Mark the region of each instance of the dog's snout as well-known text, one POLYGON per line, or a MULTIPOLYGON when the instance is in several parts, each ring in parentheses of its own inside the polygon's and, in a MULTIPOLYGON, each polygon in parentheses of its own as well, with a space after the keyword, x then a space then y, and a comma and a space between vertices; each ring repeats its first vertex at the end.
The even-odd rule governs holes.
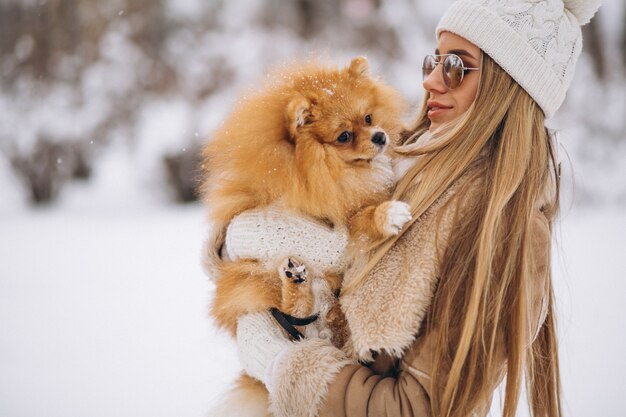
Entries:
POLYGON ((377 145, 381 146, 385 145, 387 140, 386 138, 386 134, 383 132, 379 132, 381 131, 377 132, 372 136, 372 142, 377 145))

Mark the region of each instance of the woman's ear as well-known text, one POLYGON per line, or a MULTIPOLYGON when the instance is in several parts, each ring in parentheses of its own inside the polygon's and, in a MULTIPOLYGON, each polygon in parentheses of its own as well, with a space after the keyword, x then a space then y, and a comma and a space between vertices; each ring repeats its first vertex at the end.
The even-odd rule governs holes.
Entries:
POLYGON ((291 140, 294 141, 300 127, 306 124, 307 120, 310 116, 311 104, 304 96, 298 94, 297 96, 291 99, 287 106, 285 116, 291 140))
POLYGON ((348 70, 349 75, 356 78, 363 76, 368 77, 370 74, 370 70, 369 63, 366 57, 361 56, 355 58, 352 60, 348 70))

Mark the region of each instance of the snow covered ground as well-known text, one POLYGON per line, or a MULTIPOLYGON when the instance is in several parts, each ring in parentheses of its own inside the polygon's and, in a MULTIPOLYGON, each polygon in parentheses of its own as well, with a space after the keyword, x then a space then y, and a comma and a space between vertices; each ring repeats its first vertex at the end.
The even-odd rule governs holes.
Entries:
POLYGON ((566 415, 574 417, 601 416, 626 416, 621 400, 626 390, 626 361, 623 356, 626 351, 626 311, 624 300, 626 291, 626 210, 622 209, 592 209, 572 212, 561 222, 561 235, 556 237, 554 270, 556 275, 555 282, 561 342, 560 351, 566 415))
MULTIPOLYGON (((218 396, 239 371, 233 343, 213 328, 206 311, 213 288, 201 270, 199 259, 205 226, 202 206, 156 206, 148 203, 129 206, 113 201, 87 202, 68 195, 59 206, 41 209, 0 208, 0 415, 12 417, 67 417, 206 416, 211 401, 218 396)), ((626 348, 626 316, 623 299, 626 292, 626 211, 606 208, 600 209, 576 209, 566 214, 556 235, 555 255, 556 289, 559 305, 563 384, 567 416, 624 417, 621 398, 626 390, 626 361, 622 358, 626 348)))
MULTIPOLYGON (((340 64, 363 52, 361 48, 345 49, 323 45, 325 38, 307 43, 282 29, 255 25, 254 10, 263 9, 261 2, 228 1, 221 13, 222 31, 197 36, 187 29, 175 33, 168 44, 166 61, 180 65, 181 89, 172 96, 148 98, 136 111, 137 123, 133 147, 128 146, 124 131, 110 135, 108 147, 95 149, 94 176, 87 184, 68 184, 53 207, 31 208, 23 203, 25 195, 7 161, 0 154, 0 417, 205 417, 211 403, 235 377, 239 370, 233 342, 214 328, 207 313, 213 287, 200 268, 200 253, 205 229, 203 208, 198 205, 179 206, 168 203, 159 168, 164 150, 185 149, 181 138, 203 136, 218 124, 241 87, 254 83, 268 63, 277 63, 318 48, 340 64), (188 102, 211 71, 212 62, 232 65, 235 78, 199 105, 188 102)), ((622 398, 626 390, 626 303, 626 145, 623 139, 624 77, 613 73, 606 85, 600 85, 591 72, 589 58, 583 55, 569 97, 553 126, 565 131, 563 141, 570 152, 577 177, 575 207, 566 211, 555 234, 554 267, 558 308, 565 415, 573 417, 625 417, 622 398)), ((108 92, 134 88, 135 71, 143 62, 128 42, 123 10, 114 7, 111 31, 103 43, 104 59, 82 75, 82 93, 91 99, 80 109, 63 83, 42 96, 0 95, 0 131, 22 148, 34 143, 36 130, 89 140, 88 132, 109 109, 108 92)), ((375 74, 381 74, 413 101, 422 92, 418 69, 424 53, 432 51, 434 23, 451 1, 384 2, 383 17, 400 31, 400 49, 409 52, 397 59, 370 54, 375 74)), ((603 26, 609 50, 616 50, 624 4, 621 0, 605 0, 603 26)), ((166 2, 175 16, 196 16, 202 8, 202 0, 173 0, 166 2)), ((564 168, 564 194, 571 197, 569 172, 564 168)), ((25 91, 36 91, 29 82, 23 83, 25 91)), ((609 67, 620 71, 620 63, 609 67)), ((519 415, 528 415, 522 406, 519 415)))
POLYGON ((0 416, 92 417, 103 416, 204 416, 210 399, 233 377, 238 365, 227 337, 216 334, 206 314, 211 288, 200 268, 199 258, 203 227, 202 209, 195 206, 184 208, 176 207, 153 210, 143 209, 93 213, 89 211, 47 210, 1 215, 0 227, 0 416))

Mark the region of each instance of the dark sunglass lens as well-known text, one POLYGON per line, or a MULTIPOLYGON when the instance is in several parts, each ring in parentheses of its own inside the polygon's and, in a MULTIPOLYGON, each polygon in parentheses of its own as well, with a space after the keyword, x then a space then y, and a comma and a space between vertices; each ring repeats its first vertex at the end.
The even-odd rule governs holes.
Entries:
POLYGON ((458 56, 454 55, 450 55, 445 58, 444 64, 444 79, 447 78, 448 86, 450 89, 454 89, 458 87, 462 81, 463 75, 463 62, 458 56))

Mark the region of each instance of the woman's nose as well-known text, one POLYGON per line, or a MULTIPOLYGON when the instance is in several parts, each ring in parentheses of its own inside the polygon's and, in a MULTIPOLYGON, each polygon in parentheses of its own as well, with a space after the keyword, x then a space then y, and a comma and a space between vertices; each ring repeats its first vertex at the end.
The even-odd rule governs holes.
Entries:
POLYGON ((423 82, 423 86, 426 91, 433 92, 444 93, 448 90, 444 82, 443 78, 442 65, 438 64, 430 74, 426 78, 423 82))

